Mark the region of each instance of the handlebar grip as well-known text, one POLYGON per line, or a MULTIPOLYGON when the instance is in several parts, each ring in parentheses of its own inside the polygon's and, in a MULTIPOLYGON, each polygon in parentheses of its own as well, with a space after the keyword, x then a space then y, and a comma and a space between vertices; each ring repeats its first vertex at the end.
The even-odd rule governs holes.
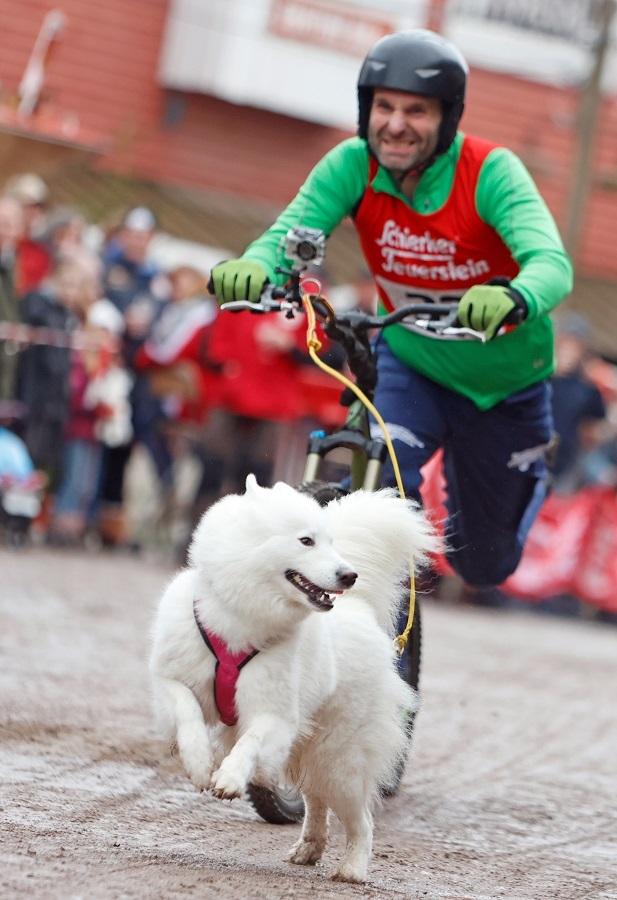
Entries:
POLYGON ((525 317, 525 312, 521 307, 517 307, 508 314, 504 320, 503 325, 520 325, 524 321, 525 317))

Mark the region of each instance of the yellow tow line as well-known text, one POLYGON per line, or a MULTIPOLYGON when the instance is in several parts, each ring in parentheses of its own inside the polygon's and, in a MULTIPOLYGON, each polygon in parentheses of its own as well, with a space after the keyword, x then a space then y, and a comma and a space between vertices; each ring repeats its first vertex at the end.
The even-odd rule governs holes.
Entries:
MULTIPOLYGON (((306 341, 309 354, 314 363, 323 371, 330 375, 352 391, 376 420, 383 434, 393 468, 397 487, 401 498, 405 498, 405 494, 399 467, 394 448, 385 423, 377 409, 355 383, 351 381, 341 373, 324 363, 317 354, 323 345, 317 336, 315 312, 311 302, 311 295, 304 293, 302 299, 307 319, 306 341)), ((408 615, 405 628, 402 633, 394 638, 394 646, 400 657, 403 653, 407 644, 414 620, 415 606, 415 582, 413 560, 410 560, 410 586, 408 615)), ((324 298, 320 297, 320 301, 332 309, 324 298)))

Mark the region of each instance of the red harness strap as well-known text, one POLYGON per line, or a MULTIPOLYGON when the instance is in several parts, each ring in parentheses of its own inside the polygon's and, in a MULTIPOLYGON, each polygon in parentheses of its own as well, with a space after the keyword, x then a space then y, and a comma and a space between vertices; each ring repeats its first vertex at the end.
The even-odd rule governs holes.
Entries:
POLYGON ((217 660, 215 665, 214 692, 215 703, 222 722, 229 726, 237 724, 237 711, 235 699, 237 681, 241 670, 259 651, 254 649, 234 653, 230 652, 226 643, 217 635, 203 626, 199 619, 195 602, 193 606, 195 622, 204 641, 217 660))

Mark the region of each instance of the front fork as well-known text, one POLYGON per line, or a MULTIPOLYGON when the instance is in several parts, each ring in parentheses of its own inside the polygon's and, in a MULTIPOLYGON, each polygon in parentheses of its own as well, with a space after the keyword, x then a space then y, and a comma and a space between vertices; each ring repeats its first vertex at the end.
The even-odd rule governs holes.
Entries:
POLYGON ((381 477, 383 466, 387 456, 387 447, 383 439, 370 437, 368 417, 366 410, 360 401, 356 400, 350 407, 344 428, 331 434, 316 430, 310 435, 308 449, 303 476, 303 482, 313 482, 318 480, 322 461, 334 449, 345 448, 352 452, 351 472, 351 491, 362 489, 375 492, 381 485, 381 477))

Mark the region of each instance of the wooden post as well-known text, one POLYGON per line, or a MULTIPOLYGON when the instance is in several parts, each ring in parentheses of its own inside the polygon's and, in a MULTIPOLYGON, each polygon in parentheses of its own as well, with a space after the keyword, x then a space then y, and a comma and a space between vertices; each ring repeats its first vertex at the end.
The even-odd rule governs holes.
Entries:
POLYGON ((446 0, 429 0, 427 11, 426 28, 438 33, 443 33, 445 17, 446 0))
POLYGON ((564 243, 574 261, 579 248, 588 197, 592 180, 593 152, 598 113, 601 102, 601 83, 610 37, 611 26, 616 7, 615 0, 601 0, 598 12, 598 35, 594 47, 591 71, 582 92, 576 123, 575 156, 564 233, 564 243))

